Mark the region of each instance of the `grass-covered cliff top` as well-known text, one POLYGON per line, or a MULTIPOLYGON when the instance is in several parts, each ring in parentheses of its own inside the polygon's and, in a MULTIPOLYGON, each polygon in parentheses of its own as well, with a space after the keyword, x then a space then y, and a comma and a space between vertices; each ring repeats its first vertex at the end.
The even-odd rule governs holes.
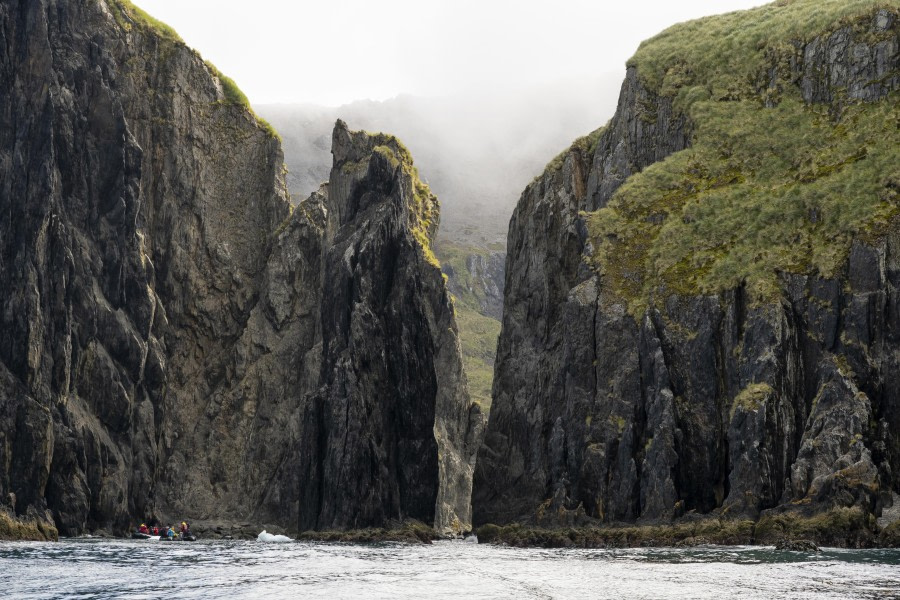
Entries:
POLYGON ((602 135, 606 129, 605 125, 584 136, 578 138, 567 148, 561 152, 555 157, 545 166, 544 173, 535 177, 533 182, 550 173, 560 170, 564 164, 566 157, 570 154, 576 152, 589 156, 593 155, 600 140, 602 135))
POLYGON ((153 32, 161 38, 170 41, 184 44, 183 40, 172 27, 156 19, 135 5, 129 0, 109 0, 108 5, 119 25, 126 31, 130 31, 136 26, 153 32))
MULTIPOLYGON (((124 31, 129 32, 136 27, 157 37, 162 41, 178 45, 185 46, 184 41, 172 27, 156 19, 134 4, 129 0, 109 0, 108 5, 117 23, 124 31)), ((210 73, 219 81, 224 97, 223 104, 241 106, 250 113, 257 123, 269 136, 281 140, 279 134, 268 122, 257 115, 253 110, 247 97, 233 80, 217 69, 214 64, 207 60, 205 64, 210 73)))
POLYGON ((771 299, 780 292, 779 272, 834 274, 843 265, 854 238, 873 240, 885 234, 900 212, 900 96, 896 92, 875 103, 849 102, 841 89, 832 90, 842 106, 804 104, 795 82, 781 79, 777 88, 760 90, 757 84, 774 60, 782 78, 790 73, 790 58, 801 60, 803 43, 850 24, 857 42, 871 44, 897 34, 896 26, 888 33, 871 30, 875 11, 888 6, 896 14, 900 2, 795 0, 776 2, 761 8, 677 25, 643 44, 631 62, 644 85, 661 96, 674 97, 674 110, 686 112, 693 129, 692 145, 628 179, 605 208, 586 216, 595 250, 594 264, 605 276, 606 288, 628 303, 631 313, 638 314, 656 298, 671 294, 714 293, 745 284, 757 300, 771 299))
POLYGON ((409 187, 405 192, 407 203, 410 230, 421 247, 426 261, 439 269, 440 264, 433 251, 432 244, 439 222, 439 203, 437 198, 420 176, 411 154, 404 144, 393 135, 383 133, 359 132, 368 136, 372 151, 387 160, 395 170, 400 169, 409 187))
POLYGON ((433 251, 432 245, 439 223, 439 203, 437 198, 420 176, 411 154, 404 144, 396 137, 386 133, 362 131, 351 131, 343 120, 339 119, 335 127, 335 139, 345 139, 349 141, 335 143, 340 145, 332 149, 336 161, 335 165, 342 171, 350 171, 361 168, 367 169, 371 159, 377 156, 385 162, 395 174, 399 173, 404 196, 406 200, 409 229, 422 249, 424 258, 435 267, 440 268, 440 264, 433 251))
MULTIPOLYGON (((805 41, 848 24, 858 23, 860 15, 870 15, 882 8, 896 10, 900 4, 895 0, 778 0, 758 8, 713 16, 678 24, 643 42, 627 64, 637 68, 644 83, 651 89, 671 94, 690 84, 692 80, 710 89, 713 97, 736 92, 749 91, 756 78, 768 65, 767 52, 792 46, 795 41, 805 41)), ((869 23, 863 23, 863 28, 867 30, 869 23)))

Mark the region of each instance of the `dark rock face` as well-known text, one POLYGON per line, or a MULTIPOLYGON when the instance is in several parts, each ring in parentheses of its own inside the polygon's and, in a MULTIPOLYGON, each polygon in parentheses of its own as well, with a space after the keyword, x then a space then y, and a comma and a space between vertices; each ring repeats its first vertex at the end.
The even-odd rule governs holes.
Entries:
POLYGON ((64 534, 126 526, 133 515, 146 515, 154 508, 177 511, 197 497, 202 507, 215 486, 234 484, 233 497, 242 497, 235 474, 214 477, 214 466, 195 454, 198 444, 221 443, 197 422, 232 366, 234 346, 256 302, 269 248, 269 235, 287 215, 278 143, 241 107, 225 104, 219 83, 193 51, 134 24, 129 33, 116 23, 113 4, 42 1, 25 3, 0 2, 2 104, 0 205, 6 215, 0 228, 0 287, 3 291, 0 367, 4 374, 0 466, 0 498, 14 493, 16 513, 48 509, 64 534), (206 471, 201 484, 176 465, 189 460, 194 473, 206 471))
POLYGON ((428 218, 436 209, 436 200, 423 186, 394 138, 349 131, 340 120, 334 131, 334 161, 329 190, 328 248, 323 261, 322 350, 321 388, 306 413, 303 432, 304 454, 301 529, 341 529, 383 525, 389 521, 411 518, 434 524, 438 530, 459 533, 471 527, 470 504, 471 478, 482 418, 466 389, 453 310, 439 267, 420 238, 432 238, 438 223, 428 218))
MULTIPOLYGON (((246 107, 231 103, 219 79, 195 52, 115 2, 5 1, 0 5, 0 211, 0 496, 0 502, 21 518, 55 523, 61 534, 122 530, 136 519, 151 518, 298 527, 306 482, 303 427, 309 397, 338 399, 342 385, 387 417, 368 422, 370 436, 404 440, 384 449, 415 454, 418 471, 385 471, 377 461, 396 465, 396 456, 374 451, 365 467, 380 475, 406 479, 381 483, 408 492, 416 509, 387 516, 454 516, 467 528, 473 450, 468 450, 469 408, 452 314, 441 279, 414 269, 423 243, 408 234, 415 221, 397 207, 385 208, 374 232, 365 228, 375 207, 332 205, 325 187, 289 214, 280 144, 246 107), (384 316, 379 326, 348 333, 343 312, 384 316), (363 260, 344 275, 340 252, 377 239, 377 251, 354 250, 363 260), (388 404, 402 383, 404 416, 388 404), (417 281, 379 279, 395 273, 417 277, 417 281), (355 281, 365 282, 363 297, 352 296, 355 281), (389 343, 355 336, 388 335, 389 343), (376 429, 403 425, 403 432, 376 429), (381 352, 391 358, 373 365, 381 352)), ((380 202, 389 196, 380 175, 354 187, 354 198, 380 202)), ((349 201, 338 176, 336 198, 349 201)))
POLYGON ((775 550, 780 550, 796 552, 811 552, 816 553, 821 552, 820 548, 813 542, 809 540, 781 540, 775 546, 775 550))
MULTIPOLYGON (((895 474, 900 466, 898 361, 900 357, 898 233, 870 242, 855 241, 845 269, 832 279, 784 274, 782 302, 753 306, 742 287, 716 296, 664 297, 638 321, 609 292, 587 261, 592 252, 580 211, 602 208, 628 176, 689 145, 691 124, 674 113, 671 102, 645 89, 632 67, 623 86, 618 112, 591 152, 574 145, 559 169, 550 169, 525 190, 510 223, 502 334, 499 343, 491 413, 475 474, 473 506, 475 524, 526 521, 549 525, 578 523, 583 520, 666 522, 689 511, 758 517, 762 511, 786 511, 796 506, 812 513, 850 505, 878 515, 900 483, 895 474)), ((868 27, 879 41, 868 43, 849 27, 811 41, 790 68, 806 102, 833 102, 828 90, 845 87, 855 100, 877 101, 898 87, 896 13, 882 10, 868 27)))

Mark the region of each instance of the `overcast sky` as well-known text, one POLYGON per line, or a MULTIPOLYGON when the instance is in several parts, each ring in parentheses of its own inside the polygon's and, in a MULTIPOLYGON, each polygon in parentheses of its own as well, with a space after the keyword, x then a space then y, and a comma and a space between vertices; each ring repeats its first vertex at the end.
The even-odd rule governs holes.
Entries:
POLYGON ((139 7, 174 27, 187 42, 237 82, 254 104, 281 102, 306 102, 336 106, 359 99, 383 100, 404 93, 429 96, 548 83, 574 77, 592 77, 624 69, 624 64, 642 41, 676 22, 765 4, 759 0, 635 0, 616 2, 597 0, 305 0, 256 0, 252 2, 217 0, 133 0, 139 7))

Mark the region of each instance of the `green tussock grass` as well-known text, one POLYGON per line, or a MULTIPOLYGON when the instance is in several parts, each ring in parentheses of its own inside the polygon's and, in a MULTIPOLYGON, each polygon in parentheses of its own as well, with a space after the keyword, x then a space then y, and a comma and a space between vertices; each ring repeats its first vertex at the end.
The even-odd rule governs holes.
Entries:
POLYGON ((409 151, 396 137, 385 134, 374 134, 374 152, 383 156, 394 169, 401 168, 410 181, 411 188, 406 195, 410 230, 421 248, 425 261, 440 270, 440 263, 433 251, 432 243, 439 224, 439 202, 428 186, 421 178, 409 151))
POLYGON ((579 152, 584 156, 591 156, 595 151, 598 143, 602 135, 606 129, 606 125, 595 130, 589 134, 576 139, 570 146, 561 152, 555 157, 545 166, 544 173, 550 173, 555 172, 562 168, 566 158, 570 153, 579 152))
MULTIPOLYGON (((844 547, 870 547, 876 540, 876 529, 873 515, 855 507, 851 508, 836 508, 825 512, 809 514, 794 512, 764 515, 758 520, 709 517, 697 520, 686 520, 657 525, 593 525, 571 528, 544 528, 514 524, 502 526, 487 523, 476 530, 479 543, 498 544, 520 547, 548 547, 615 548, 652 546, 657 547, 686 547, 711 544, 728 545, 773 545, 782 540, 811 540, 818 545, 844 547)), ((879 542, 886 546, 897 546, 896 529, 885 528, 879 542)))
POLYGON ((258 127, 264 131, 270 137, 282 141, 281 136, 270 123, 256 114, 253 110, 247 97, 233 79, 224 74, 210 61, 203 61, 212 75, 218 79, 221 85, 224 97, 224 104, 238 106, 243 108, 248 111, 255 120, 258 127))
POLYGON ((475 280, 474 275, 469 271, 468 260, 470 256, 479 255, 486 257, 491 254, 493 248, 457 243, 442 238, 436 247, 436 251, 442 265, 453 271, 457 287, 454 292, 456 300, 458 306, 466 306, 477 311, 481 310, 482 303, 485 299, 485 293, 479 282, 475 280))
POLYGON ((308 531, 301 533, 297 539, 301 541, 313 541, 331 543, 344 543, 363 544, 384 543, 429 544, 434 540, 441 539, 433 528, 418 521, 407 521, 388 528, 371 528, 350 530, 308 531))
POLYGON ((365 143, 371 154, 356 161, 345 161, 341 166, 341 171, 347 173, 368 165, 372 157, 378 156, 394 171, 400 170, 402 174, 402 183, 406 200, 409 229, 421 250, 426 262, 439 269, 440 263, 434 253, 432 243, 439 224, 439 203, 437 198, 431 191, 429 186, 422 180, 409 151, 399 139, 392 135, 378 132, 354 131, 353 135, 366 137, 365 143))
POLYGON ((738 408, 748 411, 754 411, 759 409, 774 392, 773 388, 764 382, 759 384, 751 384, 737 394, 732 403, 731 414, 732 420, 738 408))
POLYGON ((570 528, 547 528, 523 526, 519 524, 500 526, 489 524, 479 527, 476 531, 479 543, 502 544, 517 547, 534 547, 557 548, 573 547, 582 548, 620 548, 654 546, 659 547, 693 546, 707 544, 749 544, 753 542, 754 522, 747 520, 732 520, 709 518, 701 521, 654 525, 590 526, 570 528))
POLYGON ((437 198, 431 191, 428 185, 423 182, 419 177, 417 169, 409 164, 409 171, 412 178, 413 190, 409 206, 410 222, 410 228, 415 238, 421 247, 426 261, 440 270, 440 263, 433 251, 432 242, 438 226, 439 206, 437 198))
POLYGON ((156 34, 161 38, 168 41, 183 44, 183 40, 172 27, 153 17, 128 0, 109 0, 108 5, 118 24, 126 31, 132 31, 135 26, 148 30, 156 34))
POLYGON ((859 15, 868 15, 880 8, 898 8, 896 1, 874 0, 779 0, 758 8, 713 16, 678 24, 643 42, 626 65, 637 67, 641 80, 648 88, 672 94, 690 87, 694 81, 708 88, 712 97, 722 99, 742 94, 753 89, 757 77, 768 65, 771 52, 789 48, 794 40, 804 40, 845 25, 857 22, 859 15))
POLYGON ((250 103, 248 98, 231 78, 225 75, 211 62, 207 60, 205 63, 207 67, 216 78, 220 81, 225 99, 225 103, 242 106, 250 109, 250 103))
POLYGON ((756 544, 772 544, 782 539, 810 539, 821 545, 853 546, 855 540, 870 541, 874 536, 875 524, 874 516, 857 507, 843 507, 812 515, 807 515, 789 512, 781 514, 764 515, 757 523, 755 531, 756 544))
MULTIPOLYGON (((780 273, 815 273, 831 278, 843 266, 853 239, 875 240, 885 235, 900 212, 900 97, 896 92, 880 102, 847 104, 836 119, 833 107, 804 104, 795 85, 786 85, 775 107, 767 107, 759 93, 750 90, 736 65, 744 55, 756 56, 782 35, 797 35, 795 24, 782 23, 773 16, 794 19, 809 9, 812 24, 799 22, 800 34, 825 31, 862 10, 860 20, 868 25, 875 2, 817 3, 801 1, 703 20, 674 28, 644 44, 633 61, 642 77, 665 88, 664 65, 691 64, 695 80, 711 83, 673 91, 695 127, 692 148, 679 152, 631 177, 602 210, 586 215, 595 251, 592 264, 605 276, 606 287, 627 304, 631 313, 638 315, 657 298, 675 294, 713 294, 745 284, 754 301, 770 301, 780 295, 780 273), (722 98, 718 92, 732 84, 732 92, 722 98), (700 60, 700 50, 718 55, 700 60), (679 39, 686 47, 679 54, 679 39)), ((749 58, 751 71, 759 66, 749 58)))
POLYGON ((879 545, 883 547, 900 548, 900 520, 887 526, 880 532, 879 539, 879 545))
MULTIPOLYGON (((380 147, 382 151, 387 150, 394 155, 394 158, 405 165, 410 169, 414 169, 414 160, 408 148, 395 136, 390 134, 379 132, 372 132, 364 131, 365 134, 370 137, 375 147, 376 152, 380 147)), ((415 174, 418 179, 417 170, 415 174)))
MULTIPOLYGON (((121 28, 129 32, 138 27, 157 36, 161 40, 168 42, 184 45, 184 41, 172 27, 153 17, 128 0, 109 0, 108 5, 114 17, 121 28)), ((222 88, 225 104, 240 106, 250 111, 260 128, 270 137, 281 140, 280 136, 271 124, 255 114, 250 105, 249 100, 233 79, 222 73, 214 64, 207 60, 205 64, 214 77, 218 79, 222 88)))
POLYGON ((372 151, 379 154, 387 160, 395 170, 400 164, 400 162, 396 155, 390 147, 385 145, 377 145, 372 151))

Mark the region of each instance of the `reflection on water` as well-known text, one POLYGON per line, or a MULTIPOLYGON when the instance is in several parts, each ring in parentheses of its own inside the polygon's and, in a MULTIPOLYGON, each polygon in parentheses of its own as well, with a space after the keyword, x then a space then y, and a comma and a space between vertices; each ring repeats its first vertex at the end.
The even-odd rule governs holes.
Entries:
POLYGON ((748 547, 707 547, 687 549, 566 550, 513 549, 460 542, 439 542, 430 546, 309 544, 218 541, 176 544, 143 541, 86 539, 47 543, 0 543, 0 598, 156 598, 174 593, 180 598, 269 598, 294 597, 361 598, 593 598, 873 598, 900 597, 900 550, 827 550, 817 555, 748 547))

